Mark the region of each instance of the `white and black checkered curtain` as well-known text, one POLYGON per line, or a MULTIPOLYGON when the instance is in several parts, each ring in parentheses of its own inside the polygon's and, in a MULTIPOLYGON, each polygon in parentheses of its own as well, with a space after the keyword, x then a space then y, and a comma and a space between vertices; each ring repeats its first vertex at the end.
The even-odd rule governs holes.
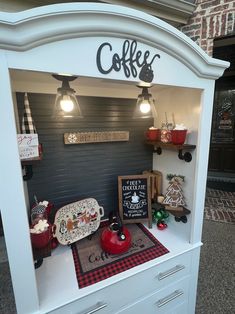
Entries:
POLYGON ((31 110, 29 104, 28 97, 27 93, 25 93, 24 98, 24 112, 22 120, 22 132, 23 134, 26 133, 28 134, 37 133, 36 131, 36 127, 35 127, 33 119, 31 114, 31 110))

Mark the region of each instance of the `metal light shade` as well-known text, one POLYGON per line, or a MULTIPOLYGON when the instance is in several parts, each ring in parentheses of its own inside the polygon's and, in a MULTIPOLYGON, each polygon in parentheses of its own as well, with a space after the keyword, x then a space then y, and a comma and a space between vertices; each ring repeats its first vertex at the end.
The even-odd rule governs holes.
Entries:
POLYGON ((73 89, 69 86, 69 82, 74 80, 78 77, 73 76, 53 75, 51 75, 55 78, 60 81, 62 81, 62 84, 61 88, 58 88, 53 112, 53 117, 74 118, 82 118, 82 113, 76 96, 75 95, 75 90, 73 89))
POLYGON ((155 104, 154 100, 152 96, 148 91, 148 87, 143 87, 139 86, 137 87, 142 88, 142 93, 138 95, 137 101, 136 104, 136 108, 134 114, 134 118, 152 118, 156 117, 157 113, 156 114, 155 104))

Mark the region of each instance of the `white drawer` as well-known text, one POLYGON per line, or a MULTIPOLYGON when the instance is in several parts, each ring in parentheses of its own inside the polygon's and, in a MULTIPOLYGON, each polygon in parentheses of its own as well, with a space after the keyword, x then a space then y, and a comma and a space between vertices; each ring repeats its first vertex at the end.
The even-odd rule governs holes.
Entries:
POLYGON ((190 274, 192 252, 191 251, 170 259, 156 266, 154 266, 144 271, 139 272, 135 275, 123 280, 109 288, 108 289, 110 295, 112 289, 117 296, 118 299, 120 297, 119 307, 120 303, 127 304, 136 300, 147 294, 155 292, 185 277, 190 274))
POLYGON ((84 314, 88 313, 107 314, 113 314, 121 308, 135 302, 144 296, 157 291, 166 286, 186 276, 190 271, 191 251, 171 259, 159 265, 140 272, 133 276, 131 276, 112 285, 98 291, 60 308, 49 313, 58 314, 84 314))
POLYGON ((136 274, 135 276, 130 277, 124 281, 118 283, 120 291, 126 291, 125 301, 131 302, 135 299, 140 298, 144 295, 157 291, 164 287, 177 281, 185 277, 190 273, 192 252, 188 252, 178 256, 170 259, 158 265, 136 274), (134 286, 134 294, 131 292, 134 286))
POLYGON ((161 288, 178 280, 181 279, 189 274, 190 274, 192 251, 185 253, 176 257, 172 258, 165 262, 157 266, 153 267, 145 272, 145 279, 147 282, 148 288, 151 288, 153 290, 161 289, 161 288))
POLYGON ((123 308, 119 310, 116 314, 138 314, 142 313, 155 314, 188 314, 188 306, 189 280, 189 276, 173 284, 166 287, 155 293, 153 293, 143 298, 137 302, 133 304, 123 308))
POLYGON ((113 285, 108 289, 106 288, 79 299, 53 311, 49 312, 51 314, 94 314, 92 313, 101 314, 110 314, 115 312, 121 306, 118 306, 118 302, 121 302, 118 297, 116 298, 115 297, 111 292, 115 290, 113 285))

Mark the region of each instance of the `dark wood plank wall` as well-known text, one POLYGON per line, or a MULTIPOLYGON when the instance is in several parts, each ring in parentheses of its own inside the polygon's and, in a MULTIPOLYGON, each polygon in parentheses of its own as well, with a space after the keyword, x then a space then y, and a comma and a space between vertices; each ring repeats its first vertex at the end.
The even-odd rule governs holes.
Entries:
MULTIPOLYGON (((33 117, 39 136, 39 140, 43 147, 43 160, 33 167, 34 174, 32 179, 28 183, 28 188, 30 201, 31 205, 35 194, 39 200, 47 200, 54 203, 55 207, 59 208, 65 204, 88 197, 92 197, 96 198, 100 205, 104 207, 106 215, 110 211, 116 209, 118 205, 117 180, 118 175, 124 175, 139 174, 144 170, 152 168, 152 151, 144 142, 144 133, 148 127, 153 124, 153 119, 133 119, 133 114, 135 107, 135 99, 125 99, 94 97, 78 97, 84 117, 83 119, 52 119, 52 111, 56 95, 40 94, 29 93, 28 96, 33 117), (71 145, 65 145, 63 139, 63 133, 68 132, 107 131, 119 131, 117 130, 130 131, 130 140, 127 142, 117 142, 71 145)), ((22 119, 24 93, 17 93, 17 98, 20 120, 22 119)))

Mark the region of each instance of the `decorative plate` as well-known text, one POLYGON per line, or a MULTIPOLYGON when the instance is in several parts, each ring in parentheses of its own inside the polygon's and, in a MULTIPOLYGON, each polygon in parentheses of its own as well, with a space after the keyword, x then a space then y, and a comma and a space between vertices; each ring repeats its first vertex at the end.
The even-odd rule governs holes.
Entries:
POLYGON ((67 245, 77 241, 91 234, 97 230, 100 224, 101 217, 104 215, 104 211, 103 207, 99 206, 97 200, 93 198, 89 198, 66 205, 58 210, 55 216, 54 227, 54 235, 58 240, 60 244, 67 245))

